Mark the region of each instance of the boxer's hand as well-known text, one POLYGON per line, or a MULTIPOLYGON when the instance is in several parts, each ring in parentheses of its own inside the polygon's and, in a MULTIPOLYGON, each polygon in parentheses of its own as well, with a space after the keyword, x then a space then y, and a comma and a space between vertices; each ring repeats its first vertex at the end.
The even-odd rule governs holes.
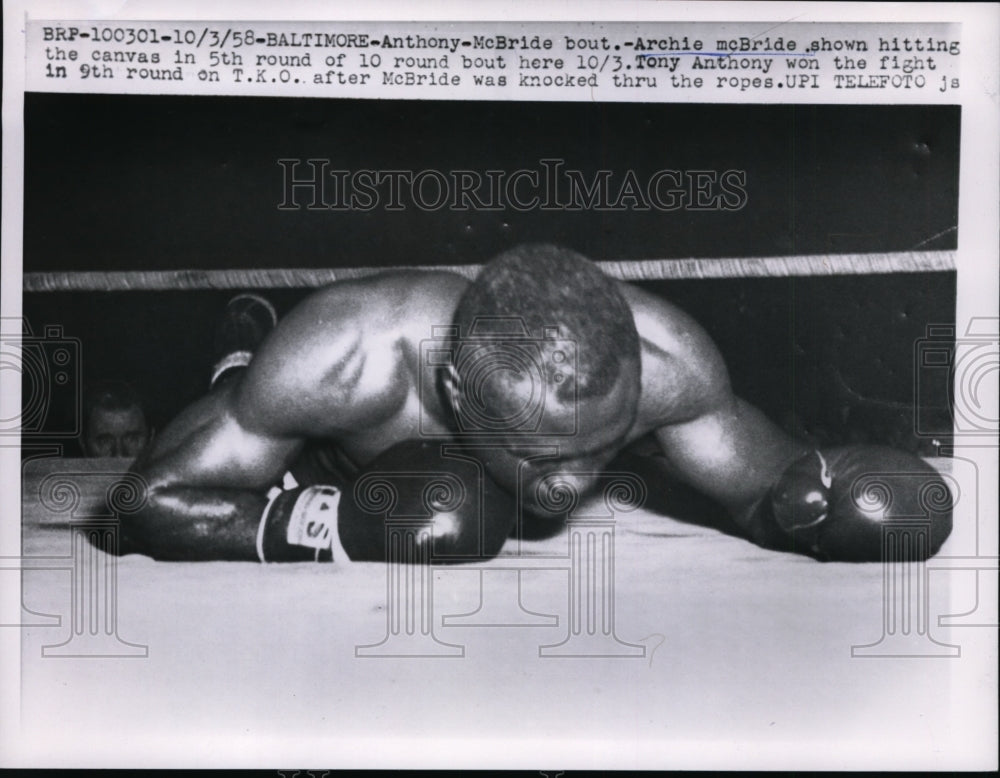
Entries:
POLYGON ((472 462, 441 457, 440 445, 409 441, 391 447, 363 469, 354 485, 341 490, 328 484, 276 492, 263 512, 257 537, 258 558, 268 562, 319 561, 387 561, 386 515, 403 518, 415 544, 432 543, 435 562, 470 561, 493 557, 500 551, 517 518, 512 499, 472 462))
POLYGON ((928 545, 912 548, 912 559, 920 559, 936 554, 950 533, 952 526, 951 502, 947 486, 941 476, 920 458, 887 447, 857 446, 810 452, 788 467, 762 502, 751 528, 752 538, 763 545, 808 554, 827 561, 878 561, 882 559, 883 526, 895 520, 912 519, 929 522, 928 545))

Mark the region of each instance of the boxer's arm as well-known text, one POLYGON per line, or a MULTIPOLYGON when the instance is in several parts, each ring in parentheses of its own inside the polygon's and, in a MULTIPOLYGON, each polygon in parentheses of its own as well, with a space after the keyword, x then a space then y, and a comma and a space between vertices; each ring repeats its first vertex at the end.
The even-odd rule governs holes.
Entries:
POLYGON ((679 478, 722 504, 745 530, 753 532, 750 522, 753 510, 789 464, 807 450, 781 430, 760 411, 733 393, 725 362, 709 335, 692 317, 662 299, 631 286, 624 285, 642 342, 642 392, 638 423, 639 431, 653 429, 669 469, 679 478))
POLYGON ((717 389, 713 406, 691 419, 662 426, 655 432, 670 470, 681 479, 722 504, 742 528, 754 538, 758 529, 751 521, 756 507, 787 467, 807 450, 802 444, 787 436, 757 409, 729 391, 728 384, 723 392, 717 389))
POLYGON ((321 290, 298 305, 262 344, 245 373, 220 386, 185 410, 159 435, 155 443, 132 467, 148 483, 146 508, 122 523, 123 551, 145 553, 159 559, 257 559, 256 535, 267 500, 267 489, 276 484, 302 450, 308 437, 331 436, 379 416, 385 409, 385 391, 374 393, 358 385, 366 378, 364 352, 351 321, 352 311, 344 290, 337 286, 321 290))
MULTIPOLYGON (((672 416, 654 430, 669 467, 677 476, 724 505, 748 538, 762 547, 811 555, 818 559, 837 561, 879 561, 885 552, 884 532, 890 504, 899 516, 926 516, 926 524, 908 552, 915 561, 937 553, 952 530, 952 514, 947 485, 932 467, 913 455, 879 446, 840 447, 817 451, 786 435, 755 408, 732 393, 721 357, 706 336, 690 332, 681 342, 700 345, 685 353, 683 344, 660 358, 659 363, 683 390, 673 396, 689 399, 675 404, 672 416), (864 480, 875 479, 884 498, 856 498, 855 487, 864 480)), ((653 384, 661 389, 668 384, 653 380, 653 384)))
POLYGON ((255 544, 259 521, 266 505, 266 489, 278 480, 304 444, 303 438, 250 431, 240 419, 238 380, 217 389, 182 412, 132 467, 146 482, 146 504, 141 511, 122 520, 121 551, 144 553, 163 560, 193 560, 210 559, 257 560, 255 544))

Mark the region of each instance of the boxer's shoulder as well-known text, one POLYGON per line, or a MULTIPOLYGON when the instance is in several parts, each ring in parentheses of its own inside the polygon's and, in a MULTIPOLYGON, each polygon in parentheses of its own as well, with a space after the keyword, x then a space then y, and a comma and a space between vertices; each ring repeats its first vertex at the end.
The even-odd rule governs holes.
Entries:
POLYGON ((296 337, 327 330, 330 325, 352 325, 368 331, 389 327, 427 315, 450 320, 458 301, 468 284, 466 279, 454 273, 442 271, 395 270, 382 272, 361 278, 338 281, 317 290, 306 298, 282 320, 277 331, 291 332, 296 337))
POLYGON ((624 295, 632 310, 641 345, 642 365, 642 388, 639 413, 640 425, 649 427, 686 420, 707 411, 731 395, 728 371, 718 349, 704 328, 689 314, 664 299, 630 284, 622 284, 624 295))
POLYGON ((631 309, 638 333, 642 339, 667 352, 686 350, 703 346, 707 336, 700 324, 682 309, 665 299, 631 284, 621 284, 623 293, 631 309))
POLYGON ((382 422, 394 415, 413 389, 415 339, 431 336, 434 325, 449 323, 466 282, 461 276, 439 272, 404 271, 383 273, 360 279, 338 282, 313 292, 285 317, 256 354, 239 386, 238 407, 242 416, 262 419, 269 428, 309 436, 342 434, 382 422))

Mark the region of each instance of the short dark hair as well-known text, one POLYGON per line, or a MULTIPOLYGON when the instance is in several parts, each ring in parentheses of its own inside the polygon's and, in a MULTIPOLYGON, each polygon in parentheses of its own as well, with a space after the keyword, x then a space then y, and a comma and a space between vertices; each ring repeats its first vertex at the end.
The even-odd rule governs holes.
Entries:
MULTIPOLYGON (((492 317, 517 317, 523 321, 531 337, 542 338, 546 328, 558 327, 560 338, 574 341, 578 346, 575 356, 576 373, 575 390, 579 398, 606 396, 611 391, 624 369, 638 370, 640 355, 639 339, 630 307, 615 282, 603 273, 594 263, 573 250, 549 244, 525 244, 500 254, 486 265, 461 298, 454 318, 462 336, 468 335, 476 319, 492 317)), ((570 389, 569 382, 560 387, 570 389)))
POLYGON ((136 408, 144 412, 143 402, 137 392, 129 383, 119 380, 102 380, 87 386, 84 392, 83 407, 85 425, 89 425, 92 414, 97 410, 108 411, 123 411, 136 408))

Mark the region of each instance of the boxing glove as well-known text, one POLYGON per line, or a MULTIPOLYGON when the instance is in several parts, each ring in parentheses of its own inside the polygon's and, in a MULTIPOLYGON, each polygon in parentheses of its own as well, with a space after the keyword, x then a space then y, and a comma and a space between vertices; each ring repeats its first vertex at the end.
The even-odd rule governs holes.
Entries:
MULTIPOLYGON (((261 517, 256 546, 261 561, 386 561, 389 556, 387 521, 403 528, 417 546, 430 545, 429 558, 436 563, 482 561, 498 554, 517 520, 513 499, 493 481, 476 461, 442 456, 440 443, 432 444, 416 440, 399 443, 381 454, 360 472, 356 481, 342 491, 328 484, 287 490, 273 496, 261 517)), ((413 559, 428 559, 428 554, 418 554, 413 559)))
POLYGON ((884 557, 883 538, 894 529, 911 534, 913 541, 908 547, 907 558, 916 561, 936 554, 950 533, 952 526, 951 496, 943 477, 923 460, 907 453, 881 446, 855 446, 810 452, 790 465, 776 482, 761 505, 754 537, 763 545, 808 554, 825 561, 881 561, 884 557))

